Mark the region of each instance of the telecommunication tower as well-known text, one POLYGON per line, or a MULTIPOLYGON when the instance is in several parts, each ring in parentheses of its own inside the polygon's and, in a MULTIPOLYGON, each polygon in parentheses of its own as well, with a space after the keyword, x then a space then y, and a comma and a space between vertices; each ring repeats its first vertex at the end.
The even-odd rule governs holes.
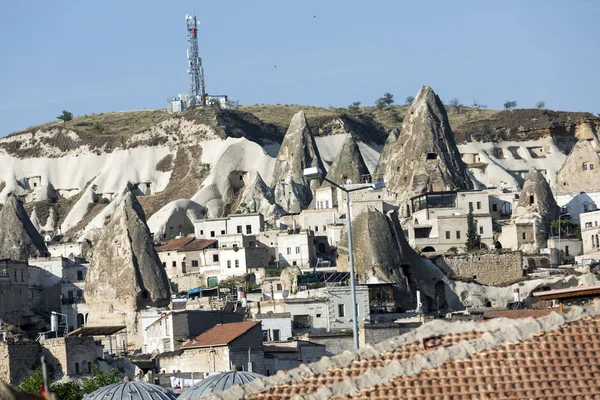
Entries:
POLYGON ((187 52, 188 64, 188 72, 190 76, 190 107, 195 107, 198 103, 202 107, 206 107, 206 98, 204 76, 202 61, 199 55, 197 35, 197 28, 199 24, 197 17, 197 12, 193 16, 186 14, 185 18, 186 20, 188 35, 188 48, 187 52))

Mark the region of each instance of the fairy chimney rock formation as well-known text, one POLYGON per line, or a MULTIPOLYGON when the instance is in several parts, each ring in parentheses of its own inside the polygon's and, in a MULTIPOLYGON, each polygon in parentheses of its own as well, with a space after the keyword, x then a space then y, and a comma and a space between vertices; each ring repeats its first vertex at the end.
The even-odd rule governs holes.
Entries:
POLYGON ((275 203, 275 198, 273 193, 263 180, 259 172, 255 172, 250 182, 245 188, 237 210, 241 212, 260 213, 267 219, 270 220, 277 218, 284 214, 284 210, 280 206, 275 203))
MULTIPOLYGON (((360 152, 359 146, 354 139, 350 135, 344 142, 341 149, 335 158, 326 176, 331 181, 338 183, 343 179, 348 179, 352 181, 352 183, 360 183, 363 175, 368 175, 369 171, 360 152)), ((323 186, 331 186, 327 181, 323 182, 323 186)))
POLYGON ((406 204, 411 197, 430 191, 463 190, 472 189, 473 185, 468 175, 455 142, 453 133, 450 128, 445 108, 440 99, 430 87, 423 86, 410 107, 397 140, 389 139, 380 161, 382 167, 377 170, 381 173, 389 191, 394 194, 399 204, 406 204))
POLYGON ((3 227, 0 230, 0 258, 10 258, 16 260, 26 260, 32 257, 44 257, 49 255, 48 250, 41 236, 31 221, 24 208, 22 203, 14 194, 10 194, 7 199, 0 213, 0 225, 3 227))
POLYGON ((522 189, 515 212, 517 216, 535 213, 547 222, 558 218, 559 208, 553 195, 549 184, 541 172, 534 168, 531 168, 522 189))
POLYGON ((144 212, 133 193, 127 192, 96 243, 86 279, 86 300, 89 310, 88 326, 127 325, 130 343, 139 343, 142 331, 138 329, 137 312, 147 307, 166 307, 170 301, 170 285, 162 264, 154 248, 151 234, 146 223, 144 212))
POLYGON ((315 190, 320 182, 309 182, 304 179, 303 172, 305 168, 316 167, 323 169, 319 154, 303 111, 299 111, 292 119, 279 151, 275 165, 272 181, 275 189, 276 201, 286 212, 299 212, 309 204, 312 198, 312 193, 311 189, 315 190))

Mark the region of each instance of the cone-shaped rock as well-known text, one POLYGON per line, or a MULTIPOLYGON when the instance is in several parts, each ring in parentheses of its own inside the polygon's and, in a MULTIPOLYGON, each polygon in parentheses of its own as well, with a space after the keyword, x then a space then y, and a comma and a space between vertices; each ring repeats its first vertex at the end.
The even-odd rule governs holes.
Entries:
MULTIPOLYGON (((402 261, 401 250, 392 232, 390 225, 386 216, 374 208, 369 206, 352 221, 352 225, 355 271, 359 281, 369 281, 376 280, 395 284, 396 293, 394 298, 405 306, 412 304, 412 295, 410 291, 408 280, 401 267, 402 261)), ((345 226, 341 233, 341 240, 338 246, 338 271, 349 271, 347 231, 345 226)))
MULTIPOLYGON (((299 202, 302 208, 306 207, 310 202, 312 198, 312 193, 310 188, 317 188, 320 182, 308 182, 304 179, 303 172, 305 168, 314 167, 318 167, 323 168, 316 146, 308 125, 303 111, 299 111, 292 119, 278 154, 274 169, 272 184, 275 187, 281 183, 285 182, 289 177, 293 178, 294 183, 303 187, 300 191, 298 199, 291 199, 287 198, 282 201, 277 203, 287 211, 291 211, 286 208, 284 204, 299 202)), ((293 194, 289 191, 285 191, 286 196, 293 194)))
POLYGON ((21 201, 14 194, 10 194, 7 199, 4 206, 0 212, 0 258, 9 258, 17 260, 26 260, 31 257, 46 256, 49 254, 45 244, 42 238, 30 219, 25 210, 21 201))
MULTIPOLYGON (((369 171, 360 152, 358 145, 352 137, 348 137, 344 142, 341 149, 332 164, 327 174, 327 178, 332 181, 338 183, 343 179, 349 179, 354 183, 359 183, 363 175, 369 174, 369 171)), ((322 186, 329 186, 329 182, 324 182, 322 186)))
POLYGON ((399 204, 407 203, 410 197, 429 191, 460 190, 473 188, 471 181, 468 177, 449 124, 445 108, 439 98, 430 87, 423 86, 419 92, 405 117, 399 137, 386 151, 380 162, 382 166, 381 171, 389 191, 396 194, 399 204))
POLYGON ((524 215, 532 213, 536 213, 547 222, 558 218, 559 208, 552 193, 551 189, 547 181, 541 173, 541 172, 534 168, 531 168, 522 189, 515 213, 517 215, 524 215))
POLYGON ((168 305, 170 301, 170 293, 169 282, 161 262, 155 250, 142 208, 133 194, 129 191, 123 197, 117 209, 112 216, 94 247, 93 255, 86 278, 86 299, 89 309, 88 326, 121 325, 126 321, 129 332, 129 342, 139 343, 137 319, 137 312, 146 306, 159 307, 168 305))
POLYGON ((380 157, 377 166, 376 175, 383 174, 385 170, 385 163, 391 158, 390 154, 393 150, 394 145, 396 142, 400 134, 400 130, 394 127, 389 133, 383 148, 380 154, 380 157))
POLYGON ((266 219, 270 220, 278 217, 284 214, 284 210, 280 206, 275 203, 275 199, 272 191, 263 180, 260 174, 256 172, 251 181, 244 190, 238 210, 244 212, 261 213, 266 219))

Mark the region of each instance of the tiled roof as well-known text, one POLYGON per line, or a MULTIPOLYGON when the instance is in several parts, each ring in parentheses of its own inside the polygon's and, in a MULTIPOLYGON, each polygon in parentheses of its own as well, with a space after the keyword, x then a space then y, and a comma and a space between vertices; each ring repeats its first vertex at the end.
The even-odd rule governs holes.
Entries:
POLYGON ((217 324, 212 328, 191 340, 180 348, 184 349, 211 346, 217 346, 226 345, 244 334, 252 328, 260 323, 260 321, 246 321, 242 322, 222 324, 217 324))
POLYGON ((545 308, 547 309, 523 309, 509 310, 487 311, 483 313, 483 319, 500 318, 507 318, 514 319, 531 317, 534 318, 538 318, 547 315, 556 310, 545 308))
POLYGON ((155 247, 156 252, 171 251, 189 251, 202 250, 217 242, 215 240, 203 239, 199 239, 192 237, 185 237, 187 238, 171 239, 166 243, 160 246, 155 247))
POLYGON ((275 375, 219 394, 216 398, 227 399, 367 399, 423 399, 446 398, 458 399, 479 398, 502 398, 521 399, 526 398, 557 399, 600 398, 600 381, 596 379, 600 371, 600 301, 585 308, 574 307, 568 314, 552 313, 543 317, 516 319, 496 318, 483 322, 450 322, 435 320, 407 334, 370 346, 366 346, 357 352, 346 351, 331 358, 325 357, 320 361, 288 371, 280 371, 275 375))

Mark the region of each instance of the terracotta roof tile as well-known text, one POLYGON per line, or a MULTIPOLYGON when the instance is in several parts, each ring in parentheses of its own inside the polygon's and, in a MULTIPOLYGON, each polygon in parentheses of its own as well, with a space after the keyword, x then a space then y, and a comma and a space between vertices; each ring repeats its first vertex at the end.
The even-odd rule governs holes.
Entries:
POLYGON ((547 309, 524 309, 520 310, 516 310, 485 311, 483 315, 484 319, 499 318, 511 318, 511 319, 532 317, 533 318, 538 318, 559 310, 547 309))
MULTIPOLYGON (((296 398, 324 399, 328 398, 355 399, 436 399, 501 398, 516 399, 529 398, 552 399, 571 398, 575 399, 600 398, 600 381, 594 378, 600 373, 600 302, 583 309, 577 307, 567 314, 552 313, 537 319, 532 318, 516 319, 496 318, 483 322, 431 322, 412 332, 373 346, 367 346, 357 352, 346 352, 331 358, 324 357, 321 361, 284 372, 244 387, 244 398, 282 400, 296 398)), ((226 391, 215 397, 225 399, 233 398, 226 391)))
POLYGON ((195 338, 189 341, 181 347, 182 349, 212 346, 226 345, 247 332, 252 328, 260 323, 260 321, 246 321, 242 322, 222 324, 218 324, 212 328, 195 338))

